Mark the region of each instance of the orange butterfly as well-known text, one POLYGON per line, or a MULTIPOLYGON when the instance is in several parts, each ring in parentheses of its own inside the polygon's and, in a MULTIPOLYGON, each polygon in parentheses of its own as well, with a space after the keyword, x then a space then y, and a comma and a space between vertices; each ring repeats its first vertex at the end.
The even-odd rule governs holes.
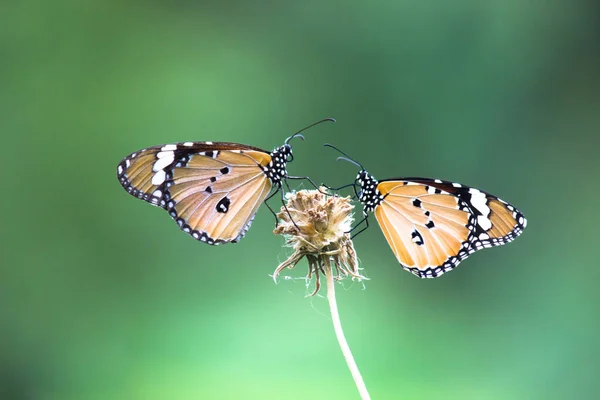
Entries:
POLYGON ((493 195, 480 190, 452 182, 426 178, 401 178, 378 181, 358 163, 332 145, 326 144, 347 156, 337 158, 351 162, 361 168, 354 183, 345 186, 352 186, 363 207, 364 218, 357 226, 364 221, 367 225, 360 232, 368 227, 368 212, 373 212, 390 246, 403 268, 421 278, 435 278, 455 268, 460 262, 476 251, 484 248, 502 245, 512 241, 521 234, 527 223, 523 214, 513 206, 493 195))
POLYGON ((313 183, 308 177, 292 177, 287 174, 286 165, 293 160, 292 148, 288 141, 296 137, 305 138, 299 133, 323 121, 336 121, 330 117, 303 129, 286 139, 283 145, 270 152, 256 147, 231 142, 189 142, 150 147, 131 154, 123 159, 117 166, 117 176, 124 189, 132 195, 166 210, 182 230, 198 240, 213 245, 238 242, 247 232, 260 205, 280 191, 286 179, 306 179, 313 183))

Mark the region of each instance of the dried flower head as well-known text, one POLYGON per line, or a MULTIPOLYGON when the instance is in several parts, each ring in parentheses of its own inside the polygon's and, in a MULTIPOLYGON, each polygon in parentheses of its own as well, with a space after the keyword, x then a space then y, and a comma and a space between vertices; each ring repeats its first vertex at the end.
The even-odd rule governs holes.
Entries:
POLYGON ((324 268, 334 267, 334 279, 339 280, 350 277, 360 280, 367 279, 359 273, 357 257, 349 233, 353 220, 352 215, 353 207, 349 197, 342 197, 326 194, 325 189, 321 187, 321 191, 315 190, 304 190, 288 193, 286 197, 287 212, 283 206, 277 215, 279 222, 278 227, 274 230, 274 234, 285 235, 288 245, 294 249, 294 253, 285 261, 279 265, 273 274, 275 280, 284 268, 292 268, 304 257, 308 259, 309 268, 307 279, 311 279, 314 273, 315 279, 315 289, 311 296, 316 294, 320 287, 320 273, 325 273, 324 268))

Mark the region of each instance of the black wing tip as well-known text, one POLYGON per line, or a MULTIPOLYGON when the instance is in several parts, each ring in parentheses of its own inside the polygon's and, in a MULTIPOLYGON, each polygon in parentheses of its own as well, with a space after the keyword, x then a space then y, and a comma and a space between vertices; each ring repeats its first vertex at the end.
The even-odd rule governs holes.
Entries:
POLYGON ((122 159, 117 165, 116 169, 117 177, 118 178, 124 177, 128 168, 128 163, 130 163, 130 157, 125 157, 127 158, 122 159))
POLYGON ((519 232, 517 236, 521 234, 523 230, 527 227, 527 219, 521 211, 517 211, 516 219, 517 225, 521 230, 521 232, 519 232))

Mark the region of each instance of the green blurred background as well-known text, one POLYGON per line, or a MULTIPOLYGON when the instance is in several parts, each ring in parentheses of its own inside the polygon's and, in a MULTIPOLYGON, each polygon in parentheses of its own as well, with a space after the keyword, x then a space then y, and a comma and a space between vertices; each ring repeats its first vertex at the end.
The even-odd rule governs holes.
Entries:
MULTIPOLYGON (((373 399, 593 399, 598 395, 599 266, 597 262, 600 122, 599 3, 580 1, 287 1, 52 1, 4 1, 0 6, 0 131, 2 135, 3 180, 0 297, 0 399, 353 399, 358 397, 336 341, 324 297, 304 298, 309 291, 301 279, 281 280, 276 286, 268 275, 290 253, 273 234, 273 216, 262 206, 247 237, 238 244, 210 248, 183 234, 164 212, 126 195, 114 176, 117 162, 132 151, 155 144, 194 140, 231 141, 272 149, 299 128, 324 117, 337 117, 338 124, 325 124, 306 132, 306 141, 293 142, 296 158, 287 171, 336 186, 350 182, 358 171, 351 164, 335 162, 337 154, 321 145, 331 141, 359 159, 376 177, 427 176, 457 181, 493 192, 523 210, 530 224, 514 244, 474 254, 455 271, 436 280, 419 280, 401 269, 376 224, 354 242, 369 282, 338 285, 338 300, 345 331, 373 399)), ((302 279, 307 269, 304 263, 285 275, 302 279)))

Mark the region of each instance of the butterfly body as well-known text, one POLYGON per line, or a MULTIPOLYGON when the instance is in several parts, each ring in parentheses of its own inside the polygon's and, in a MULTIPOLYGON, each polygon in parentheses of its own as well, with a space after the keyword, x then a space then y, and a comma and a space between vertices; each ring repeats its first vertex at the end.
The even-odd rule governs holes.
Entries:
POLYGON ((366 171, 362 169, 357 176, 356 181, 361 189, 358 193, 358 199, 364 206, 363 213, 366 217, 368 212, 373 212, 378 205, 384 200, 384 196, 379 192, 378 187, 379 182, 371 175, 366 171))
POLYGON ((526 225, 526 220, 522 213, 513 206, 493 195, 461 184, 429 178, 399 178, 379 181, 362 168, 356 178, 357 196, 362 205, 365 218, 373 212, 389 244, 403 268, 421 278, 433 278, 453 269, 463 260, 476 251, 484 248, 502 245, 511 241, 521 234, 526 225))
POLYGON ((124 189, 133 196, 166 210, 182 230, 196 239, 209 244, 234 243, 242 238, 250 226, 257 210, 273 188, 280 189, 283 181, 287 176, 286 166, 292 157, 292 147, 287 143, 269 152, 256 147, 227 142, 185 142, 147 148, 131 154, 123 159, 117 166, 117 176, 124 189))

